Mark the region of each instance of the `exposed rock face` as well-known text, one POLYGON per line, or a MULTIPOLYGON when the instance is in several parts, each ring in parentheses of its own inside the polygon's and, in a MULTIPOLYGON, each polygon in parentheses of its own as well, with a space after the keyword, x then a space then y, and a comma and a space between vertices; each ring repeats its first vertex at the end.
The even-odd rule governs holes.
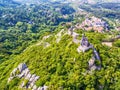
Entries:
POLYGON ((36 90, 47 90, 48 88, 48 86, 44 86, 42 87, 38 87, 38 89, 36 90))
POLYGON ((105 45, 109 47, 112 47, 112 42, 102 42, 102 45, 105 45))
POLYGON ((87 38, 83 35, 81 40, 81 44, 77 49, 78 52, 82 52, 80 51, 84 52, 94 47, 89 43, 87 38))
POLYGON ((95 64, 95 58, 93 57, 89 60, 88 64, 89 62, 89 69, 92 70, 96 70, 97 68, 97 66, 95 64))
MULTIPOLYGON (((100 65, 98 66, 95 64, 96 59, 94 57, 91 58, 88 63, 89 63, 89 70, 93 71, 92 70, 100 70, 101 69, 101 63, 100 63, 100 65)), ((101 62, 101 61, 100 61, 101 62)))
POLYGON ((44 40, 48 39, 51 35, 46 35, 48 36, 44 36, 43 39, 44 40))
POLYGON ((56 42, 59 43, 59 41, 60 41, 64 31, 64 29, 63 29, 55 36, 56 38, 56 42))
POLYGON ((18 67, 19 71, 21 72, 28 67, 26 65, 25 63, 21 63, 18 67))
POLYGON ((46 86, 40 87, 43 89, 41 89, 35 85, 35 83, 40 77, 35 74, 31 74, 25 63, 22 63, 18 65, 18 67, 13 70, 10 75, 10 78, 8 78, 8 83, 13 79, 16 77, 20 78, 24 78, 24 79, 29 81, 25 84, 24 80, 20 86, 22 88, 28 88, 34 90, 47 90, 48 87, 46 86))
POLYGON ((80 42, 81 41, 76 38, 80 35, 78 33, 74 32, 75 28, 75 27, 72 26, 68 31, 68 35, 71 35, 73 38, 73 42, 77 44, 80 43, 80 42))
POLYGON ((50 43, 46 42, 44 42, 44 46, 45 48, 50 46, 50 43))
POLYGON ((73 39, 73 42, 77 44, 80 43, 80 42, 81 41, 76 38, 80 35, 75 32, 74 31, 72 35, 73 39))
POLYGON ((51 44, 50 43, 45 41, 47 39, 51 37, 53 35, 46 35, 48 36, 44 36, 40 42, 36 43, 36 46, 43 46, 45 48, 49 47, 51 44))

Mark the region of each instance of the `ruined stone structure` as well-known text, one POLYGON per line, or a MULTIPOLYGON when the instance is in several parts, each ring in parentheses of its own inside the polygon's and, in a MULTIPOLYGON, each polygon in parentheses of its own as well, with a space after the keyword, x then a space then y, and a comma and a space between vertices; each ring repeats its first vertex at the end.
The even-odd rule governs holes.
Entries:
POLYGON ((84 34, 83 34, 80 44, 80 45, 77 49, 78 52, 82 52, 80 51, 84 52, 94 47, 89 43, 87 38, 86 38, 84 34))
POLYGON ((96 70, 97 66, 95 64, 95 57, 93 57, 89 60, 88 65, 89 63, 89 70, 96 70))
POLYGON ((35 85, 35 83, 40 77, 35 74, 31 74, 30 71, 27 67, 25 63, 22 63, 18 65, 18 67, 13 70, 10 75, 10 78, 8 78, 8 83, 10 83, 10 81, 16 77, 22 79, 20 78, 24 78, 24 80, 28 80, 28 82, 26 85, 24 81, 21 83, 20 87, 23 88, 28 88, 34 90, 47 90, 48 86, 38 87, 35 85))
POLYGON ((99 54, 95 48, 93 48, 93 57, 89 60, 88 65, 89 63, 89 70, 100 70, 101 68, 101 60, 99 54), (94 62, 98 61, 99 63, 99 65, 95 65, 97 64, 94 62))
MULTIPOLYGON (((93 51, 93 57, 89 60, 88 64, 89 62, 89 70, 100 70, 101 68, 101 60, 99 54, 92 44, 90 44, 88 40, 85 36, 83 33, 82 38, 80 42, 80 45, 77 49, 78 52, 84 52, 90 49, 94 50, 93 51), (96 60, 98 60, 99 64, 100 65, 96 65, 96 60)), ((76 36, 79 34, 73 35, 75 32, 72 33, 73 39, 73 40, 76 39, 77 41, 76 36)))
POLYGON ((73 42, 77 44, 80 43, 80 45, 77 49, 78 52, 81 53, 79 52, 84 52, 90 49, 94 50, 93 51, 93 57, 88 61, 89 67, 89 69, 90 71, 95 70, 100 70, 101 68, 101 61, 99 54, 92 44, 90 44, 88 40, 83 33, 81 41, 76 38, 80 35, 78 33, 74 32, 75 28, 74 27, 70 27, 72 28, 68 29, 68 34, 72 36, 73 38, 73 42), (100 64, 100 65, 96 65, 96 60, 98 60, 98 61, 100 64))

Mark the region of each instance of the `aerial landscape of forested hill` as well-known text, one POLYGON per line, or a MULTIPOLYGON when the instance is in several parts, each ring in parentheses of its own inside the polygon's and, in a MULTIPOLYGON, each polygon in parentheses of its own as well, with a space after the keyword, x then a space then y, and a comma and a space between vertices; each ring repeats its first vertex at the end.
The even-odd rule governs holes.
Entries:
POLYGON ((0 0, 0 90, 120 90, 120 28, 120 0, 105 0, 107 1, 99 0, 39 0, 0 0))

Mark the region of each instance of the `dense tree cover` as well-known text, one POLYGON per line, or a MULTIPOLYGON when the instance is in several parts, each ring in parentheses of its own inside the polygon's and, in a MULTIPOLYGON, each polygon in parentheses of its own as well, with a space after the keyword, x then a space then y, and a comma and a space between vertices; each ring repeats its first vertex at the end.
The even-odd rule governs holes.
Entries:
POLYGON ((8 57, 8 56, 13 54, 17 54, 21 53, 24 49, 32 43, 36 41, 38 38, 39 40, 40 35, 39 34, 29 33, 30 32, 25 33, 18 30, 10 29, 6 31, 2 30, 4 31, 0 31, 0 37, 1 35, 0 40, 0 58, 2 59, 3 58, 4 59, 8 57))
POLYGON ((88 5, 84 5, 79 7, 87 11, 92 13, 97 16, 101 17, 114 18, 119 19, 120 17, 120 13, 119 15, 120 11, 119 9, 120 7, 120 3, 100 3, 102 4, 88 5))
POLYGON ((10 0, 6 0, 4 1, 0 1, 1 6, 0 7, 0 37, 1 35, 0 40, 0 60, 8 58, 11 55, 15 54, 15 55, 20 53, 27 47, 34 42, 36 42, 41 36, 44 32, 50 32, 54 31, 57 26, 58 25, 63 22, 65 22, 73 20, 73 14, 75 11, 74 9, 67 4, 62 4, 58 3, 57 6, 57 7, 53 4, 52 3, 46 4, 34 5, 36 4, 24 5, 18 4, 10 0), (67 12, 66 13, 67 18, 65 18, 63 12, 67 12), (66 9, 62 7, 67 7, 67 9, 66 9), (7 6, 2 6, 2 4, 5 5, 7 6), (5 3, 7 4, 4 4, 5 3))
MULTIPOLYGON (((6 83, 10 75, 11 71, 15 68, 21 63, 25 62, 30 70, 32 74, 35 74, 41 77, 36 83, 37 86, 41 86, 45 85, 49 86, 49 90, 56 90, 62 88, 65 90, 120 90, 120 72, 119 68, 120 64, 120 41, 116 40, 113 44, 113 47, 109 47, 101 44, 104 39, 108 39, 108 36, 112 36, 113 32, 102 33, 88 32, 81 30, 76 30, 76 32, 80 34, 79 39, 81 39, 82 34, 85 33, 90 43, 92 43, 99 53, 102 61, 102 69, 97 71, 93 71, 92 73, 88 73, 88 62, 91 58, 93 54, 92 49, 84 53, 78 53, 77 51, 78 45, 72 42, 72 37, 63 33, 60 42, 56 43, 56 35, 61 29, 65 29, 67 31, 66 27, 70 27, 68 26, 64 27, 60 26, 65 24, 63 23, 58 27, 61 22, 67 22, 73 20, 73 15, 74 9, 67 5, 57 3, 58 5, 48 4, 50 5, 27 5, 18 6, 15 9, 2 6, 0 9, 0 37, 0 90, 21 90, 19 86, 24 79, 15 78, 9 83, 6 83), (50 43, 50 46, 45 48, 45 44, 38 45, 36 44, 37 40, 39 44, 41 41, 50 43), (50 34, 51 35, 49 38, 43 41, 42 38, 43 37, 50 34), (2 63, 1 60, 5 60, 2 63)), ((74 25, 77 22, 82 22, 85 16, 78 14, 73 22, 74 25), (79 17, 82 19, 78 20, 78 18, 79 17)), ((120 32, 114 32, 114 35, 116 35, 120 32)), ((28 80, 25 80, 27 84, 28 80)))
POLYGON ((65 22, 70 21, 72 20, 72 16, 71 14, 76 11, 71 7, 68 5, 60 5, 56 8, 58 9, 53 9, 55 8, 54 5, 50 4, 46 5, 40 4, 41 5, 36 5, 32 4, 34 5, 26 5, 28 6, 24 5, 16 6, 16 8, 1 8, 0 11, 1 12, 0 15, 0 21, 1 19, 0 26, 1 28, 6 29, 10 27, 14 26, 18 23, 21 22, 21 25, 25 24, 24 25, 24 29, 26 29, 26 27, 25 26, 29 24, 32 26, 30 27, 35 29, 33 30, 39 29, 36 27, 41 27, 39 26, 43 24, 53 26, 53 25, 57 25, 61 22, 65 22), (66 18, 64 18, 63 15, 66 14, 69 16, 66 18))
MULTIPOLYGON (((31 70, 31 73, 34 73, 41 77, 40 78, 36 83, 37 86, 41 86, 45 85, 49 86, 50 90, 61 88, 64 88, 64 90, 102 90, 100 89, 109 90, 115 90, 113 89, 119 90, 119 83, 120 74, 119 69, 120 61, 120 50, 118 47, 114 46, 112 47, 104 46, 101 44, 102 40, 109 34, 96 33, 92 32, 85 32, 90 42, 94 45, 97 50, 98 51, 99 51, 102 62, 102 69, 97 71, 93 71, 92 73, 87 73, 88 69, 88 62, 89 60, 92 56, 92 50, 90 50, 84 53, 78 53, 76 49, 77 49, 78 45, 74 44, 72 41, 72 37, 68 35, 63 35, 60 42, 56 44, 55 36, 57 32, 58 34, 59 29, 54 33, 53 33, 51 37, 45 40, 44 42, 48 42, 52 45, 50 47, 44 48, 44 45, 37 46, 35 45, 28 47, 25 52, 24 52, 19 55, 11 57, 11 59, 1 63, 0 72, 0 86, 1 90, 5 89, 10 90, 16 90, 20 88, 16 85, 20 84, 22 80, 17 80, 17 78, 12 81, 11 84, 6 84, 6 83, 11 71, 19 64, 25 62, 30 70, 31 70)), ((80 35, 79 39, 80 38, 81 38, 83 31, 81 30, 77 30, 76 33, 77 31, 80 35)))

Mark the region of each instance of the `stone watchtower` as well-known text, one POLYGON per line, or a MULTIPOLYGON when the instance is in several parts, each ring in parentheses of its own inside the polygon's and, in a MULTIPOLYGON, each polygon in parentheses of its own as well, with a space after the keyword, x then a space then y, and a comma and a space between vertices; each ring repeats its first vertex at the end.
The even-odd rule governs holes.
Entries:
POLYGON ((89 47, 90 45, 90 43, 89 43, 87 38, 86 38, 84 34, 82 36, 81 42, 81 46, 85 47, 83 46, 89 47))
POLYGON ((90 49, 90 48, 94 48, 93 47, 89 42, 87 38, 86 38, 84 34, 83 33, 82 38, 80 44, 80 45, 77 49, 78 52, 82 52, 80 51, 84 52, 90 49))

